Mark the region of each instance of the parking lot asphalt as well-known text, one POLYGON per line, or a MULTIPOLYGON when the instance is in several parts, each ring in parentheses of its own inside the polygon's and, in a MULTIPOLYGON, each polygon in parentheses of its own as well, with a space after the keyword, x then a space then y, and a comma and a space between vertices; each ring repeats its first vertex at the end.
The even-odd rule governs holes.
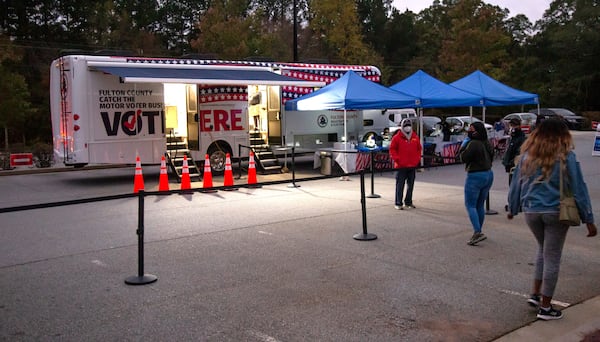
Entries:
MULTIPOLYGON (((463 166, 457 165, 426 169, 418 173, 414 197, 417 210, 393 210, 393 173, 375 174, 374 189, 366 178, 366 195, 372 191, 382 197, 365 199, 366 216, 361 215, 360 178, 352 175, 349 181, 332 178, 297 183, 298 188, 283 184, 212 194, 153 196, 146 198, 145 221, 145 273, 157 275, 157 282, 140 286, 125 285, 125 279, 139 272, 139 246, 133 231, 139 222, 135 215, 120 215, 137 211, 136 199, 21 212, 0 214, 2 224, 0 276, 0 340, 22 341, 143 340, 255 341, 580 341, 600 330, 600 251, 598 238, 585 239, 583 230, 578 228, 569 233, 556 298, 566 317, 557 322, 535 321, 535 313, 525 305, 531 275, 534 243, 520 215, 513 222, 505 219, 503 213, 508 178, 497 161, 490 203, 499 215, 488 215, 484 229, 489 238, 474 248, 465 244, 471 232, 462 203, 463 166), (378 239, 360 242, 352 238, 366 227, 378 239)), ((593 203, 600 203, 600 157, 590 157, 586 135, 577 135, 583 143, 578 151, 593 203)), ((149 191, 158 185, 156 168, 145 169, 149 191)), ((14 175, 19 178, 2 177, 3 187, 28 181, 28 175, 14 175)), ((3 191, 3 208, 9 203, 11 194, 3 191)), ((129 192, 134 183, 122 185, 129 192)), ((278 175, 272 179, 284 179, 290 175, 278 175)), ((19 199, 24 204, 34 199, 19 199)))

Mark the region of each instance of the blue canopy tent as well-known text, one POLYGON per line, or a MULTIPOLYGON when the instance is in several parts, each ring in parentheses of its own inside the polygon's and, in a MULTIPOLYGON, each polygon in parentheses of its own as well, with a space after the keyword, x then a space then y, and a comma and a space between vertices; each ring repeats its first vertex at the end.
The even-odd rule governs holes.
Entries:
POLYGON ((417 106, 417 99, 401 92, 395 91, 364 78, 352 71, 348 71, 342 77, 326 86, 316 91, 293 100, 287 101, 285 105, 285 110, 326 110, 331 109, 348 110, 371 109, 402 108, 413 108, 417 106))
POLYGON ((537 94, 530 93, 515 89, 504 84, 496 80, 479 70, 477 70, 472 73, 449 84, 459 89, 481 96, 484 100, 479 106, 483 106, 483 119, 485 122, 485 106, 499 106, 531 104, 537 104, 539 108, 539 98, 537 94))
POLYGON ((400 108, 415 108, 418 102, 416 98, 388 88, 364 78, 352 71, 348 71, 342 77, 326 86, 316 91, 293 100, 287 101, 285 105, 285 110, 344 110, 344 140, 347 136, 346 119, 346 110, 375 109, 400 108))
MULTIPOLYGON (((374 109, 378 109, 416 107, 417 103, 416 98, 388 88, 364 78, 352 71, 348 71, 340 78, 326 86, 316 91, 285 103, 285 109, 298 111, 309 110, 344 110, 344 150, 347 150, 347 110, 374 109)), ((341 164, 347 165, 345 152, 342 156, 341 164)))
POLYGON ((421 70, 419 70, 405 79, 391 86, 390 88, 418 98, 420 102, 418 107, 423 108, 458 107, 477 106, 482 104, 482 97, 476 94, 458 89, 439 80, 421 70))
MULTIPOLYGON (((403 80, 391 86, 390 88, 419 98, 419 118, 420 132, 423 132, 422 121, 422 108, 426 108, 479 106, 482 102, 481 96, 458 89, 439 80, 421 70, 419 70, 403 80)), ((424 144, 424 137, 421 133, 421 143, 424 144)))

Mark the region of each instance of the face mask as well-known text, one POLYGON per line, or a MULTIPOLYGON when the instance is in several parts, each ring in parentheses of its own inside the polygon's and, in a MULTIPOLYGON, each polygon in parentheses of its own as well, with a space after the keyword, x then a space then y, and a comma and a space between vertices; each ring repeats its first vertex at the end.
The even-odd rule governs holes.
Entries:
POLYGON ((468 131, 467 134, 470 139, 476 138, 480 135, 475 131, 468 131))
POLYGON ((413 132, 412 131, 412 127, 410 126, 405 126, 404 128, 403 126, 403 131, 408 134, 409 133, 413 132))

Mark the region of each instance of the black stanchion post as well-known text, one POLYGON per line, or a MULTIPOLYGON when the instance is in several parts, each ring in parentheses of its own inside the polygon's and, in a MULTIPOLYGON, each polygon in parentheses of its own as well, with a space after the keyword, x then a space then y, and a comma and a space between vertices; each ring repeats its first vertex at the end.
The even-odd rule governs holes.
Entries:
POLYGON ((295 147, 292 147, 292 157, 291 161, 292 165, 291 164, 292 170, 292 183, 287 186, 290 188, 301 187, 295 183, 295 147))
POLYGON ((486 210, 485 214, 488 215, 494 215, 498 214, 498 212, 494 210, 490 210, 490 201, 489 192, 486 199, 486 210))
POLYGON ((234 178, 237 179, 241 179, 242 175, 242 156, 241 152, 242 146, 240 143, 238 146, 238 173, 237 177, 234 178))
POLYGON ((125 283, 129 285, 143 285, 151 283, 157 281, 157 276, 150 274, 144 274, 144 206, 144 191, 139 189, 138 196, 139 200, 138 211, 138 228, 137 232, 138 238, 138 275, 129 277, 125 279, 125 283))
POLYGON ((354 235, 353 237, 355 240, 364 241, 374 240, 377 239, 377 235, 367 232, 366 200, 365 194, 364 175, 364 170, 360 171, 361 194, 361 199, 362 219, 363 233, 359 233, 354 235))
POLYGON ((370 157, 371 161, 370 162, 371 182, 371 194, 366 197, 369 198, 380 198, 381 196, 377 194, 374 193, 374 170, 375 172, 374 163, 374 158, 375 156, 374 151, 370 151, 370 157))

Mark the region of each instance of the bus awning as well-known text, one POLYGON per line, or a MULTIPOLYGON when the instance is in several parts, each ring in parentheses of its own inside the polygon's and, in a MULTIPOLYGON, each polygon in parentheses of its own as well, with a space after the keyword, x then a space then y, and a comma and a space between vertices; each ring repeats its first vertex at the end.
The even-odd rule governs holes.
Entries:
POLYGON ((234 66, 227 68, 197 68, 149 67, 102 66, 90 66, 90 69, 100 71, 118 76, 126 83, 178 83, 195 84, 218 85, 239 85, 243 84, 252 85, 269 85, 288 86, 321 87, 325 85, 325 82, 313 81, 306 81, 284 76, 264 69, 260 70, 249 70, 246 68, 237 68, 234 66))

